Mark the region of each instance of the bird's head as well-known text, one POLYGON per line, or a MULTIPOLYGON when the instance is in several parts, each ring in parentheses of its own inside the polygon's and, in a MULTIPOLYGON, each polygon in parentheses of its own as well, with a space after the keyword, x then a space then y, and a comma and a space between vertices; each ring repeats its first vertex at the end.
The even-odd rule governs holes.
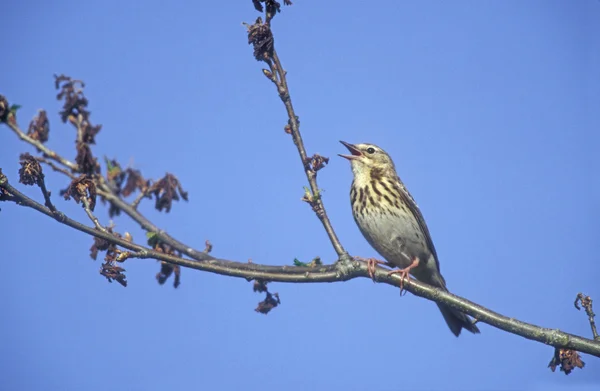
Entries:
POLYGON ((389 155, 384 150, 377 146, 372 144, 351 144, 343 141, 339 141, 350 151, 351 155, 338 154, 343 158, 347 159, 351 162, 352 170, 355 176, 355 177, 370 176, 368 177, 387 175, 395 175, 395 167, 393 162, 389 155))

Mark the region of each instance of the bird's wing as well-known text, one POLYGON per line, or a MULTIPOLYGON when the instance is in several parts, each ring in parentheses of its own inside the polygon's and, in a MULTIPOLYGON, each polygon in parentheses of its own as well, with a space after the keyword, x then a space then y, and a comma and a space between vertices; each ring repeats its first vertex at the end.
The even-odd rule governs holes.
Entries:
POLYGON ((440 271, 440 267, 438 258, 435 247, 433 243, 432 239, 424 218, 419 208, 414 199, 404 185, 402 181, 398 177, 399 188, 398 192, 409 209, 416 219, 420 229, 425 237, 427 247, 434 257, 438 271, 440 271))

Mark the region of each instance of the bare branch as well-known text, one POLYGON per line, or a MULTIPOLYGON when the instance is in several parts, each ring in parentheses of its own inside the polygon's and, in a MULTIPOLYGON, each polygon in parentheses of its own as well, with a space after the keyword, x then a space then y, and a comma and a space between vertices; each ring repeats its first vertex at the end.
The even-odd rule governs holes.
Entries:
MULTIPOLYGON (((24 195, 9 184, 7 178, 0 171, 0 200, 12 201, 20 205, 34 209, 66 225, 93 236, 103 239, 127 249, 136 252, 136 258, 152 258, 176 265, 223 275, 253 280, 293 283, 310 283, 341 282, 360 277, 369 277, 369 272, 366 264, 357 260, 340 259, 335 264, 310 267, 260 265, 255 263, 245 263, 213 258, 203 262, 199 262, 155 251, 115 236, 84 225, 61 214, 62 218, 55 217, 51 210, 24 195)), ((544 328, 504 316, 452 293, 445 292, 411 278, 409 285, 405 283, 405 289, 416 295, 432 301, 442 303, 474 317, 479 321, 519 336, 547 344, 560 349, 570 349, 600 357, 600 342, 563 332, 559 330, 544 328)), ((396 275, 389 275, 387 270, 377 267, 373 273, 378 282, 400 287, 401 279, 396 275)))
MULTIPOLYGON (((275 13, 280 10, 277 2, 267 1, 265 24, 259 17, 254 25, 247 25, 249 43, 253 43, 255 59, 266 62, 269 66, 271 71, 263 70, 264 75, 274 83, 288 114, 288 125, 285 129, 290 132, 295 145, 296 145, 305 174, 309 183, 313 199, 311 205, 324 228, 336 253, 340 259, 349 257, 338 238, 328 217, 321 197, 316 178, 317 169, 313 169, 309 163, 315 158, 308 157, 300 131, 299 119, 294 110, 286 78, 286 72, 283 67, 275 49, 270 22, 275 13)), ((322 168, 323 160, 316 162, 316 167, 322 168)), ((260 10, 263 7, 256 7, 256 1, 254 6, 260 10)))
MULTIPOLYGON (((97 189, 97 193, 114 204, 126 213, 130 217, 141 225, 143 229, 157 234, 160 240, 184 254, 199 261, 215 259, 207 253, 195 249, 185 244, 178 241, 156 226, 136 210, 137 204, 132 206, 115 194, 102 176, 98 175, 97 179, 100 181, 100 189, 97 189)), ((49 165, 56 171, 58 171, 68 176, 73 180, 77 177, 52 163, 52 161, 59 163, 73 172, 80 172, 78 165, 70 161, 44 145, 39 141, 28 136, 20 129, 16 123, 3 122, 22 140, 35 147, 43 153, 44 158, 37 158, 39 161, 49 165)))
MULTIPOLYGON (((307 155, 300 131, 299 121, 294 111, 286 79, 286 72, 283 68, 275 49, 273 49, 273 59, 276 70, 279 75, 280 83, 284 93, 280 92, 280 97, 285 105, 289 120, 289 124, 291 129, 291 134, 298 151, 306 175, 313 195, 319 194, 319 189, 314 171, 306 167, 305 162, 307 159, 307 155)), ((317 208, 323 212, 317 214, 338 256, 343 257, 348 255, 338 238, 328 217, 321 197, 316 200, 317 208)))
POLYGON ((20 129, 16 123, 6 122, 6 125, 22 140, 35 147, 42 152, 43 156, 55 161, 68 168, 74 172, 79 172, 79 168, 78 165, 68 160, 57 154, 53 151, 44 145, 39 141, 27 135, 20 129))
POLYGON ((113 203, 141 226, 145 230, 149 232, 155 233, 160 241, 165 243, 184 254, 198 261, 202 261, 216 259, 207 253, 195 249, 173 238, 164 231, 157 227, 137 210, 115 194, 107 185, 103 177, 100 178, 101 184, 100 186, 102 190, 98 190, 98 194, 113 203))
POLYGON ((329 159, 316 154, 308 157, 300 131, 300 122, 293 107, 284 69, 275 49, 271 25, 272 19, 281 9, 276 0, 253 0, 255 7, 265 13, 265 23, 259 18, 255 24, 248 26, 248 39, 254 46, 254 57, 268 65, 269 69, 262 69, 263 73, 275 86, 288 114, 288 122, 284 129, 293 138, 309 185, 302 199, 310 205, 321 222, 339 259, 333 264, 323 265, 319 256, 307 264, 297 261, 297 266, 272 266, 246 262, 236 262, 211 256, 212 245, 207 240, 204 251, 199 251, 173 238, 157 227, 136 209, 143 197, 155 196, 157 209, 170 209, 172 200, 187 199, 187 195, 174 175, 168 174, 158 182, 146 181, 137 171, 129 170, 128 184, 121 188, 126 175, 114 160, 118 170, 103 177, 100 172, 100 167, 90 149, 101 126, 92 126, 89 121, 88 101, 77 85, 83 86, 82 82, 63 75, 56 77, 56 86, 61 89, 58 98, 65 100, 61 115, 63 122, 70 122, 77 130, 77 155, 75 163, 66 159, 42 144, 48 139, 49 125, 47 114, 43 110, 31 123, 27 135, 16 124, 16 109, 9 108, 6 98, 0 99, 0 122, 6 123, 20 139, 32 145, 42 153, 43 157, 26 157, 22 165, 21 182, 40 186, 45 202, 45 206, 26 196, 10 185, 0 169, 0 201, 9 201, 35 210, 95 238, 90 254, 95 260, 99 251, 106 251, 106 256, 99 272, 109 280, 127 286, 122 262, 135 259, 153 259, 161 261, 161 270, 157 275, 158 283, 164 283, 171 274, 175 274, 175 286, 179 285, 180 269, 184 267, 254 281, 253 290, 267 294, 255 311, 266 314, 281 303, 278 294, 269 292, 266 284, 270 282, 308 283, 341 282, 360 277, 371 278, 381 283, 403 288, 417 296, 446 305, 475 318, 477 322, 481 322, 511 333, 555 347, 554 357, 549 365, 554 372, 557 366, 566 374, 585 365, 577 352, 584 352, 600 358, 600 338, 596 329, 591 298, 580 293, 575 302, 576 308, 584 307, 588 316, 594 340, 581 337, 554 329, 544 328, 504 316, 463 298, 412 279, 403 285, 401 278, 380 267, 372 267, 347 253, 338 238, 326 213, 317 182, 317 172, 326 166, 329 159), (87 226, 66 216, 52 205, 41 168, 40 162, 69 177, 72 181, 65 194, 81 204, 95 227, 87 226), (121 235, 113 231, 111 226, 103 227, 93 213, 97 194, 109 202, 115 213, 123 211, 156 239, 156 244, 149 243, 152 248, 133 243, 130 234, 121 235), (138 190, 139 194, 130 204, 122 198, 138 190))
POLYGON ((66 176, 73 180, 77 178, 76 176, 67 170, 59 167, 54 163, 48 159, 44 157, 34 157, 41 163, 43 163, 47 165, 55 171, 61 173, 66 176))

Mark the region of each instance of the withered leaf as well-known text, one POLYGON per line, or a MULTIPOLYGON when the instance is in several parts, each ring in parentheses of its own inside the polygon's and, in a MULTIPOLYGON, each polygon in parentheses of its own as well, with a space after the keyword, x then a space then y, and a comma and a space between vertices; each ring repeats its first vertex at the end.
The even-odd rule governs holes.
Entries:
POLYGON ((94 210, 96 203, 96 199, 97 195, 96 190, 96 186, 93 180, 86 174, 82 174, 77 178, 72 181, 69 186, 66 190, 63 195, 66 200, 73 198, 78 204, 85 198, 88 202, 90 206, 90 210, 94 210))
POLYGON ((20 155, 20 163, 21 167, 19 170, 19 182, 28 185, 38 185, 42 183, 44 179, 44 175, 42 171, 42 168, 38 160, 28 153, 25 153, 20 155))
POLYGON ((33 139, 38 141, 44 144, 49 138, 49 121, 45 110, 40 110, 36 116, 31 121, 28 128, 27 135, 33 139))
POLYGON ((155 208, 161 212, 164 208, 167 213, 170 212, 173 201, 179 201, 180 197, 186 201, 188 200, 188 193, 183 190, 178 180, 174 175, 167 173, 164 177, 155 183, 148 189, 148 193, 154 195, 155 199, 155 208))

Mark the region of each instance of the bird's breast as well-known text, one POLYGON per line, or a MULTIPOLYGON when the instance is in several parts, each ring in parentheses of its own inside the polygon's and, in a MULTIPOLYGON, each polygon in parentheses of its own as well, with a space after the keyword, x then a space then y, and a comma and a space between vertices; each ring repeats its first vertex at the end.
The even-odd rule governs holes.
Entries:
POLYGON ((428 253, 427 247, 424 234, 419 227, 417 220, 409 213, 405 213, 401 210, 381 209, 377 210, 366 208, 353 208, 354 219, 363 235, 372 247, 389 262, 399 267, 405 267, 409 265, 414 257, 422 257, 428 253))

